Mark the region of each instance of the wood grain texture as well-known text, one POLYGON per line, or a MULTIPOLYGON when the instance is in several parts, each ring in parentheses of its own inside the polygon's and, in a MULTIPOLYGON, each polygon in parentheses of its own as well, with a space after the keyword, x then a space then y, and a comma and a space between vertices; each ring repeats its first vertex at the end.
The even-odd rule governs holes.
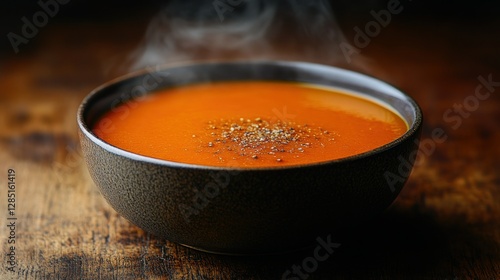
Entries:
MULTIPOLYGON (((119 73, 126 73, 124 69, 110 71, 109 65, 114 65, 132 49, 142 28, 130 29, 125 37, 119 26, 96 26, 89 22, 69 27, 58 25, 47 28, 35 43, 37 47, 0 62, 0 216, 7 225, 7 169, 16 169, 16 223, 16 256, 18 263, 15 274, 6 270, 8 229, 5 225, 0 228, 0 279, 281 279, 284 272, 313 254, 313 248, 286 255, 259 257, 233 257, 212 255, 192 250, 149 235, 119 216, 102 198, 90 178, 82 159, 77 137, 75 115, 79 102, 93 88, 119 73)), ((445 112, 474 94, 480 75, 500 82, 500 61, 497 23, 465 28, 458 24, 425 25, 412 22, 389 27, 361 52, 369 64, 364 71, 393 83, 414 97, 422 107, 425 117, 423 140, 429 140, 435 128, 442 128, 449 138, 443 143, 435 143, 435 150, 420 158, 404 191, 386 214, 371 223, 360 225, 350 236, 335 236, 334 240, 342 245, 325 261, 320 263, 309 279, 500 279, 500 87, 496 87, 489 97, 481 102, 456 128, 442 116, 445 112)))

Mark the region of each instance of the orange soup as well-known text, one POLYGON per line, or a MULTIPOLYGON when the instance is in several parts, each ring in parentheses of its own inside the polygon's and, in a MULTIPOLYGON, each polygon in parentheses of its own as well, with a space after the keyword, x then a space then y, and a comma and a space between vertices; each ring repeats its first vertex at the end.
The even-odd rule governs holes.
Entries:
POLYGON ((131 100, 117 106, 101 117, 93 128, 94 133, 105 142, 127 151, 154 158, 176 162, 209 166, 258 167, 289 166, 328 161, 363 153, 393 141, 409 130, 406 122, 391 109, 372 100, 356 95, 307 84, 283 82, 239 81, 198 84, 166 89, 149 95, 138 100, 131 100))

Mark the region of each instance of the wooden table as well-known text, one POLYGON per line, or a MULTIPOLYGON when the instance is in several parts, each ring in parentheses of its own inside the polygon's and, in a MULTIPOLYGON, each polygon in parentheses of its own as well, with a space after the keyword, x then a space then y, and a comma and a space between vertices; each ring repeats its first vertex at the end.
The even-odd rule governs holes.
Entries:
MULTIPOLYGON (((123 23, 84 23, 56 24, 46 27, 30 45, 0 62, 0 211, 3 222, 0 231, 1 268, 0 278, 45 279, 281 279, 283 273, 313 254, 312 249, 291 254, 265 257, 226 257, 198 252, 151 236, 119 216, 101 197, 89 176, 83 162, 77 136, 75 114, 80 101, 90 90, 126 70, 115 67, 134 46, 144 27, 144 22, 137 24, 129 22, 130 28, 121 28, 123 23), (7 210, 8 169, 15 170, 15 212, 11 216, 7 210), (7 271, 10 249, 8 224, 15 221, 15 272, 7 271)), ((417 163, 406 187, 392 207, 373 223, 361 225, 352 236, 334 240, 342 245, 310 275, 309 279, 500 279, 500 86, 496 84, 481 89, 479 100, 475 92, 482 79, 500 81, 500 43, 498 32, 499 21, 479 24, 404 21, 387 26, 367 47, 360 49, 365 67, 361 70, 398 86, 416 99, 424 111, 425 123, 422 139, 429 150, 417 163), (431 135, 435 129, 443 129, 448 139, 442 143, 435 142, 431 135)))

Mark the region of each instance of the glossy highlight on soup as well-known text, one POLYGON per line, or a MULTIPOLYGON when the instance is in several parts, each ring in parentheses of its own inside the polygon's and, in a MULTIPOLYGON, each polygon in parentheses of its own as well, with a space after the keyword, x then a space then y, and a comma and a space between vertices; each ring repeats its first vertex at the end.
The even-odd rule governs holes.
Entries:
POLYGON ((357 94, 349 93, 330 88, 301 83, 260 81, 227 81, 189 85, 161 90, 147 95, 139 100, 131 100, 117 106, 102 116, 93 127, 94 134, 104 141, 123 150, 153 158, 182 163, 210 166, 231 167, 268 167, 301 165, 328 161, 351 156, 372 150, 398 138, 408 130, 408 125, 400 116, 387 106, 357 94))

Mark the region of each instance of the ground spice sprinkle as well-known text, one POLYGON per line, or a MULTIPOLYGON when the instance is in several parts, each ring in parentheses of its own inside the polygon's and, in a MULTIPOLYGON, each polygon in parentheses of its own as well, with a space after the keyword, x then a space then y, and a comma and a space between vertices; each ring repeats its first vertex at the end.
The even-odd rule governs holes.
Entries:
POLYGON ((333 141, 334 138, 330 132, 319 127, 311 125, 257 117, 253 119, 240 118, 236 120, 227 120, 209 121, 207 124, 207 131, 214 138, 205 145, 215 149, 214 153, 219 154, 223 151, 235 152, 241 156, 247 156, 256 160, 265 155, 269 155, 275 157, 277 162, 284 162, 280 157, 280 153, 292 153, 298 156, 312 146, 311 141, 313 138, 315 143, 319 142, 323 147, 325 141, 333 141), (235 151, 235 145, 236 143, 237 151, 235 151))

